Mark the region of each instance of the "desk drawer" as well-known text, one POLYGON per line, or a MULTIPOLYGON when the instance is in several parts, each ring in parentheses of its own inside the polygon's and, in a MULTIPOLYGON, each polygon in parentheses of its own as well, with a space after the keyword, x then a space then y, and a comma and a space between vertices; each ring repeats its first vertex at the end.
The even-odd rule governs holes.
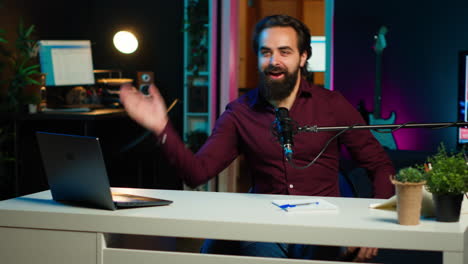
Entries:
MULTIPOLYGON (((153 264, 157 263, 172 264, 245 264, 284 264, 286 260, 277 258, 267 258, 226 255, 202 254, 198 253, 175 251, 169 246, 166 251, 162 250, 161 244, 153 249, 144 249, 113 247, 114 245, 119 246, 126 243, 118 243, 110 241, 117 240, 122 237, 111 235, 98 234, 98 244, 101 250, 101 255, 98 259, 104 264, 153 264)), ((301 264, 337 264, 346 262, 317 261, 305 260, 298 260, 288 259, 286 263, 301 264)), ((169 237, 164 239, 150 236, 146 238, 146 242, 156 243, 160 240, 159 244, 170 241, 169 237)), ((123 239, 128 238, 124 236, 123 239)), ((132 243, 127 244, 131 245, 132 243)))
MULTIPOLYGON (((156 263, 173 264, 255 264, 284 264, 286 260, 282 259, 237 256, 204 254, 180 252, 152 251, 123 249, 105 248, 103 251, 103 264, 126 264, 130 263, 135 264, 152 264, 156 263)), ((286 263, 301 264, 336 264, 344 262, 341 262, 298 260, 288 259, 286 263)))
POLYGON ((65 263, 70 264, 97 264, 97 237, 95 233, 77 232, 61 231, 37 229, 15 228, 10 228, 0 227, 0 255, 2 264, 28 264, 32 263, 39 264, 61 264, 65 263))

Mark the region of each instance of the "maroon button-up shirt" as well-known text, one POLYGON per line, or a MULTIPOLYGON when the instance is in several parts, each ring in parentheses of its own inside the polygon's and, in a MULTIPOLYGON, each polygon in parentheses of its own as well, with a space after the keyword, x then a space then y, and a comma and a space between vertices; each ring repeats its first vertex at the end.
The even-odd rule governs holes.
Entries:
MULTIPOLYGON (((194 154, 187 149, 170 123, 166 127, 159 137, 163 151, 186 184, 196 186, 206 182, 215 176, 226 167, 240 154, 244 154, 254 186, 253 191, 257 193, 326 196, 339 196, 339 188, 338 179, 340 144, 344 144, 355 161, 362 167, 368 169, 374 188, 374 196, 378 198, 387 198, 393 195, 393 188, 388 177, 395 173, 392 163, 379 143, 368 130, 351 130, 344 133, 334 140, 312 166, 302 170, 294 168, 285 160, 282 148, 270 131, 275 115, 274 108, 260 97, 257 88, 229 104, 224 112, 217 121, 211 135, 198 153, 194 154)), ((334 126, 345 126, 365 123, 358 111, 338 92, 310 85, 302 79, 297 96, 289 112, 291 118, 301 126, 315 125, 319 127, 334 126)), ((294 136, 293 161, 298 166, 304 166, 314 159, 329 139, 339 131, 312 133, 299 133, 294 136)))

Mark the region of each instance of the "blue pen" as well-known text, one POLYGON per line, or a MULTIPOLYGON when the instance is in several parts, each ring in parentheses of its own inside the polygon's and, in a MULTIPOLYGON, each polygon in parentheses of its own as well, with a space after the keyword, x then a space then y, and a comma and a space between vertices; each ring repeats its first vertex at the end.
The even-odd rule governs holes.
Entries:
POLYGON ((278 206, 282 209, 293 208, 298 206, 309 205, 313 205, 313 204, 317 205, 320 203, 318 202, 308 202, 310 203, 306 203, 292 204, 288 204, 280 205, 278 206))

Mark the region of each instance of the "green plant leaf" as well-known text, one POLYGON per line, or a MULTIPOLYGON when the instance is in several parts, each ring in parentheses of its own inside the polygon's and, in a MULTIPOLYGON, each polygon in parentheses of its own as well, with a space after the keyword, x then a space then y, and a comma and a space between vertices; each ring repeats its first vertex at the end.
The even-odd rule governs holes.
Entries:
POLYGON ((41 85, 41 83, 34 79, 29 77, 26 77, 25 80, 26 80, 26 84, 30 84, 41 85))
MULTIPOLYGON (((31 65, 29 66, 24 68, 25 71, 30 71, 30 70, 39 68, 40 65, 38 64, 33 64, 35 65, 31 65)), ((23 66, 26 62, 25 60, 23 63, 23 66)))
POLYGON ((420 169, 413 167, 405 167, 407 168, 400 169, 394 178, 398 181, 403 182, 414 182, 412 183, 421 182, 425 180, 425 179, 424 175, 420 169))
POLYGON ((443 194, 452 193, 463 193, 468 191, 468 166, 464 156, 463 152, 453 153, 448 152, 443 144, 441 144, 436 154, 426 159, 432 164, 432 170, 425 173, 426 183, 427 186, 432 193, 439 193, 443 194))
MULTIPOLYGON (((24 35, 25 38, 31 37, 30 36, 34 30, 35 26, 33 25, 31 25, 27 30, 25 34, 24 35)), ((31 42, 34 40, 27 40, 25 41, 31 42)))
POLYGON ((29 71, 27 75, 29 76, 34 75, 38 75, 42 73, 34 69, 30 71, 30 73, 29 71))

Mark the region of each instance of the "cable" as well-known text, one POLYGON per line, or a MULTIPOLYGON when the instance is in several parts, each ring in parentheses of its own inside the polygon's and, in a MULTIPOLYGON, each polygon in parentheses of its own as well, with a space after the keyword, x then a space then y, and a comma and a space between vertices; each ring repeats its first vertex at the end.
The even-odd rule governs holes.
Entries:
MULTIPOLYGON (((378 133, 391 133, 400 129, 401 128, 420 128, 439 129, 456 126, 467 126, 468 124, 467 122, 459 121, 454 121, 456 122, 442 123, 433 123, 419 124, 411 122, 407 122, 399 125, 374 125, 358 127, 357 128, 371 129, 378 133), (389 131, 382 131, 382 129, 386 129, 384 130, 390 129, 389 131), (376 126, 379 128, 371 128, 374 127, 376 126), (395 127, 392 129, 389 128, 395 127)), ((317 128, 317 132, 321 129, 317 128)))
MULTIPOLYGON (((134 147, 143 141, 146 137, 152 133, 152 131, 148 130, 138 137, 133 141, 127 144, 123 147, 121 148, 120 153, 126 152, 127 151, 134 147)), ((167 109, 166 113, 169 113, 174 106, 180 101, 178 100, 180 99, 176 98, 167 109)))
POLYGON ((430 128, 433 129, 440 129, 449 127, 457 125, 460 121, 454 121, 456 122, 449 123, 449 124, 438 127, 430 128))
POLYGON ((293 167, 297 169, 305 169, 309 167, 316 162, 316 161, 325 151, 328 147, 329 144, 340 135, 349 130, 350 130, 356 126, 357 125, 351 125, 337 133, 333 137, 329 139, 325 145, 316 157, 308 164, 302 167, 296 166, 291 158, 291 160, 289 160, 289 164, 293 167))
POLYGON ((397 130, 399 130, 399 129, 404 127, 409 124, 411 124, 411 122, 408 122, 404 123, 395 128, 391 129, 388 131, 384 131, 380 129, 371 129, 374 131, 378 133, 386 134, 391 133, 392 133, 397 130))

